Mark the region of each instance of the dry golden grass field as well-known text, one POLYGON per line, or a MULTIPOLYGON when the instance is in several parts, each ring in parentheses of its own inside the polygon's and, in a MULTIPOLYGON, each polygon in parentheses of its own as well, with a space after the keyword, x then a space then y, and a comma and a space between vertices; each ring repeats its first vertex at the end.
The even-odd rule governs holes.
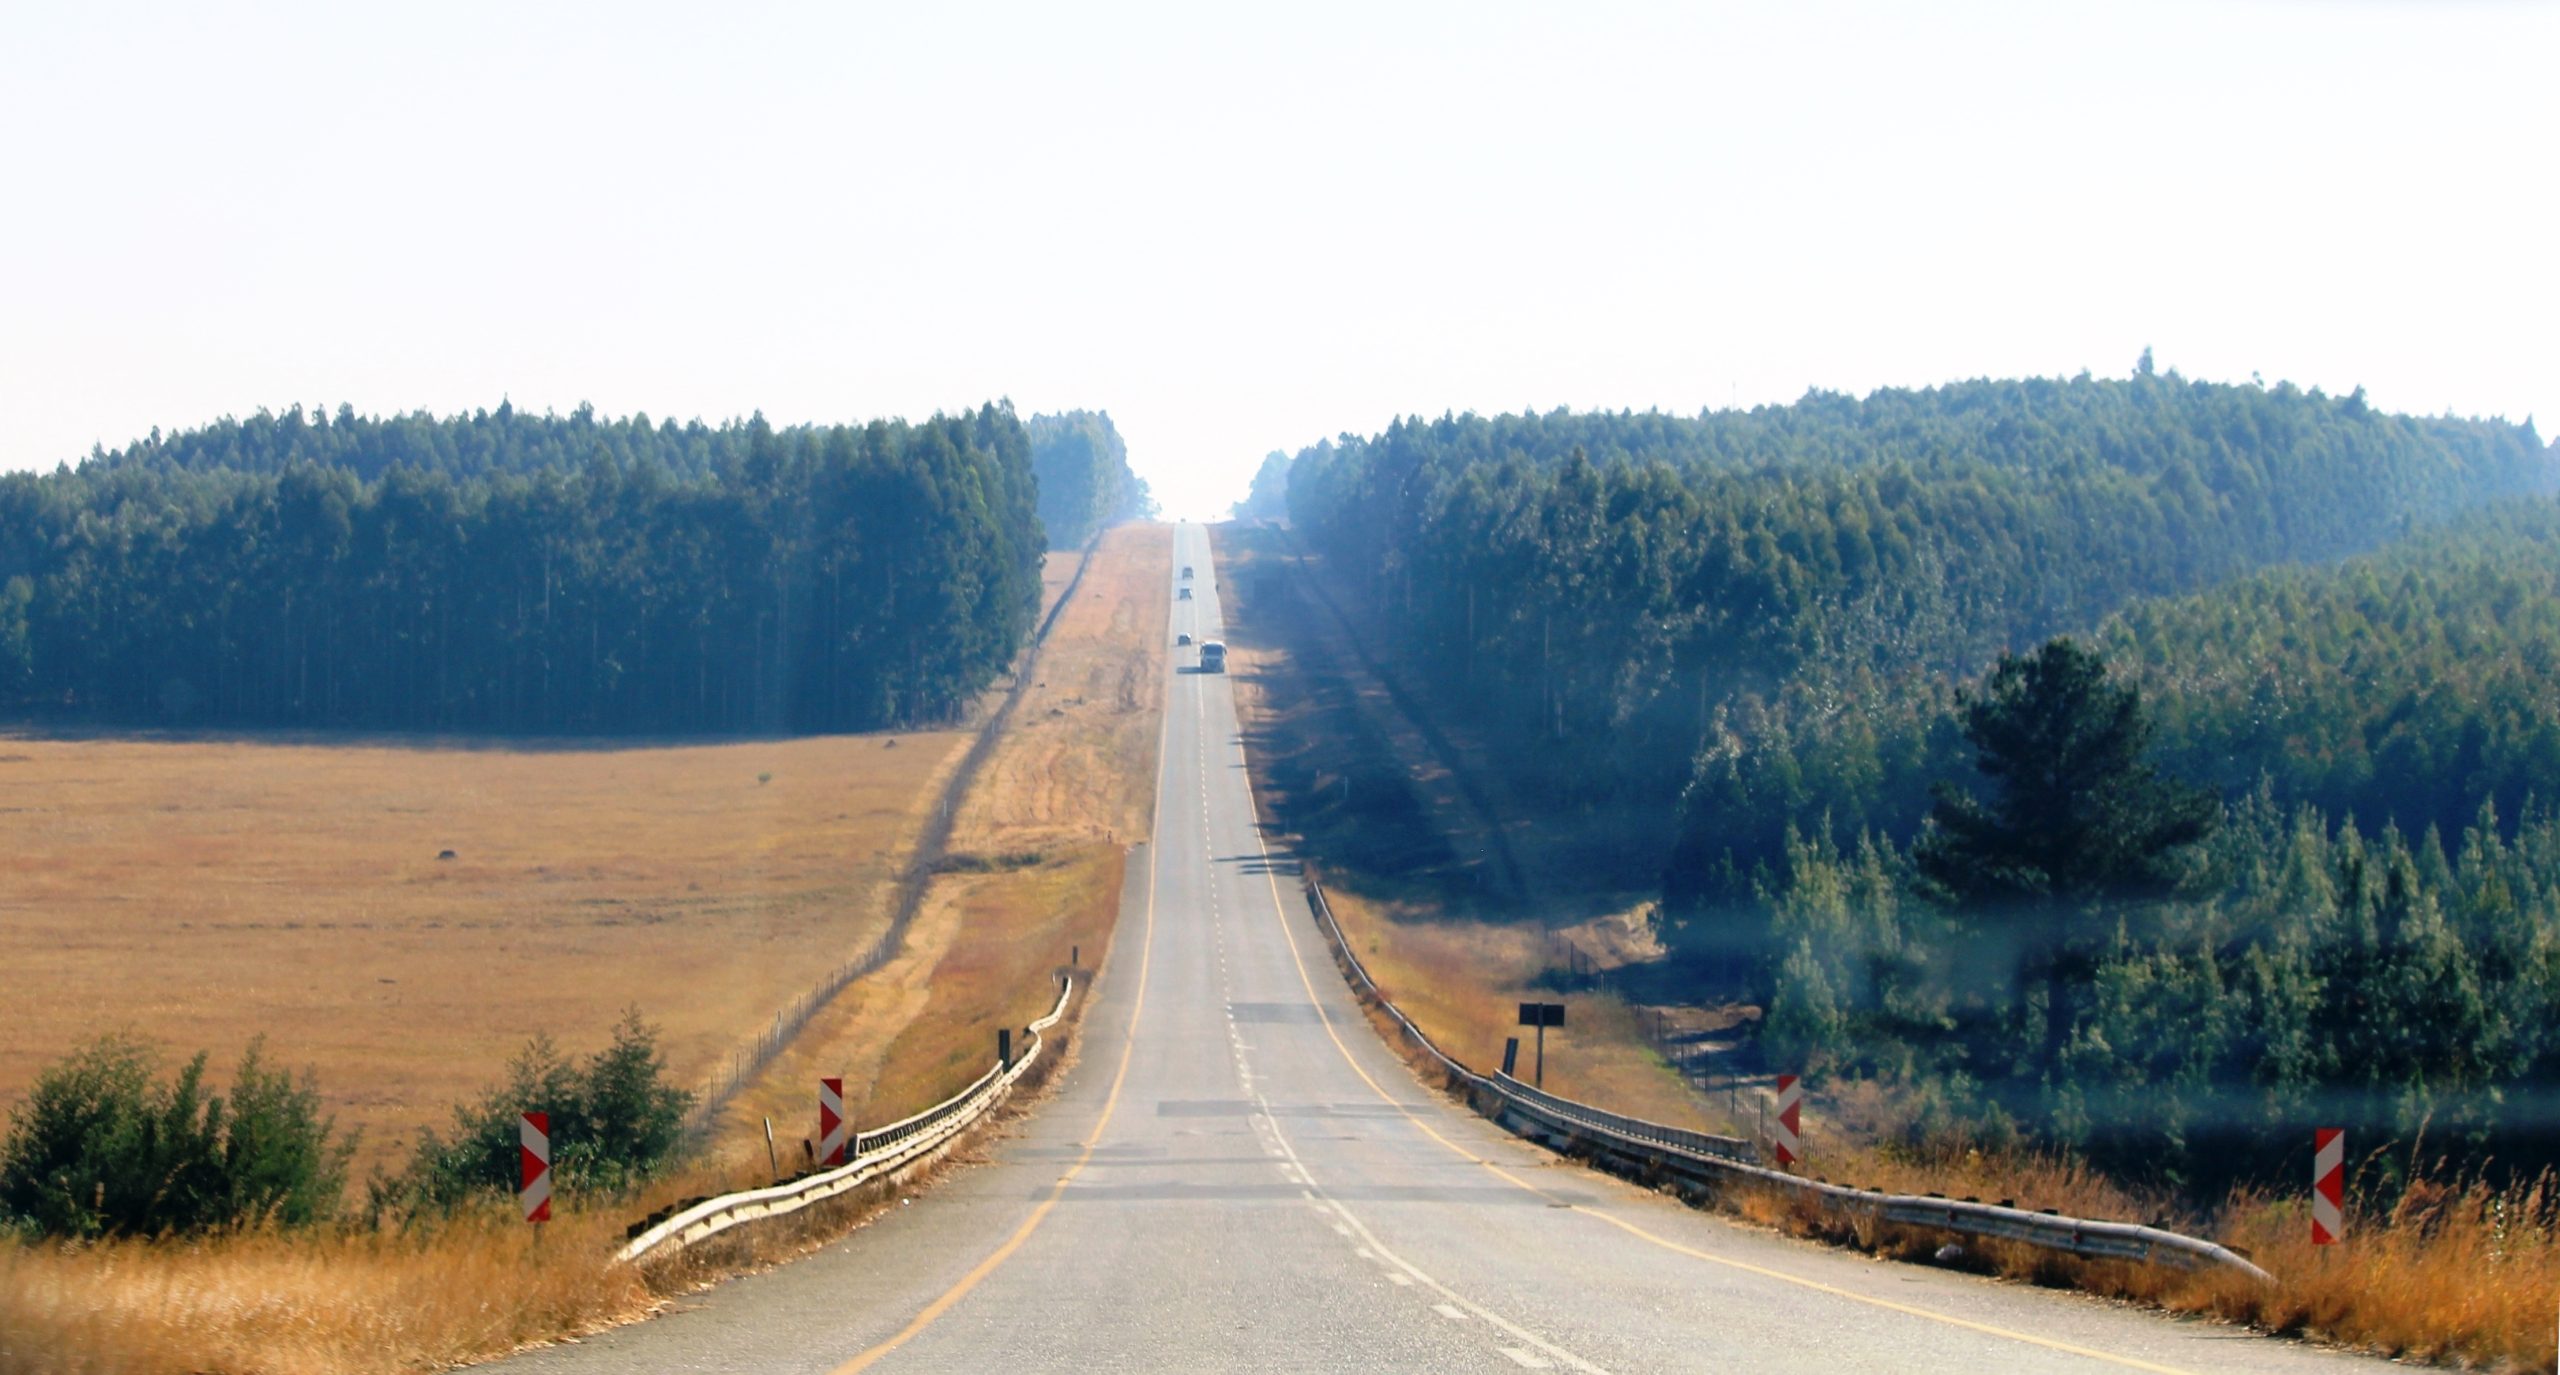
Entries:
POLYGON ((621 1008, 634 1005, 664 1029, 664 1051, 679 1082, 696 1082, 781 1006, 872 938, 926 807, 967 737, 945 733, 645 748, 472 748, 393 743, 0 738, 0 1103, 15 1101, 43 1065, 103 1030, 131 1030, 182 1055, 207 1048, 223 1075, 250 1037, 266 1034, 275 1062, 311 1067, 342 1124, 365 1132, 364 1164, 379 1161, 490 1081, 530 1035, 546 1031, 572 1052, 601 1046, 621 1008))
MULTIPOLYGON (((1082 944, 1087 967, 1102 963, 1117 909, 1126 842, 1143 831, 1151 806, 1170 548, 1161 525, 1113 531, 1036 662, 1020 703, 960 810, 950 853, 1002 860, 981 873, 961 868, 934 881, 897 959, 845 989, 718 1119, 712 1155, 635 1198, 564 1206, 541 1247, 497 1205, 422 1236, 372 1231, 252 1234, 195 1246, 123 1241, 83 1249, 0 1245, 0 1372, 257 1372, 272 1375, 433 1370, 638 1317, 689 1286, 787 1257, 856 1225, 885 1195, 846 1200, 646 1272, 606 1264, 629 1219, 676 1199, 763 1180, 762 1118, 791 1144, 808 1131, 815 1077, 842 1073, 855 1122, 885 1122, 939 1098, 983 1068, 997 1025, 1020 1025, 1048 1008, 1067 948, 1082 944)), ((902 835, 912 840, 939 774, 957 760, 962 737, 947 734, 886 749, 881 737, 703 750, 866 748, 915 769, 902 835)), ((738 856, 712 857, 687 877, 684 859, 719 847, 667 834, 658 865, 680 886, 741 869, 738 856)), ((812 968, 745 1012, 748 1031, 817 977, 812 968)), ((763 841, 790 833, 776 825, 753 828, 751 873, 785 872, 763 841)), ((745 778, 760 794, 787 785, 783 766, 757 763, 745 778)), ((822 799, 788 815, 820 833, 828 823, 822 799)), ((875 904, 886 899, 891 871, 862 870, 875 904)), ((1051 1042, 1071 1048, 1073 1014, 1051 1042)), ((605 1026, 620 1001, 601 992, 605 1026)), ((850 761, 878 772, 883 765, 860 753, 850 761)))

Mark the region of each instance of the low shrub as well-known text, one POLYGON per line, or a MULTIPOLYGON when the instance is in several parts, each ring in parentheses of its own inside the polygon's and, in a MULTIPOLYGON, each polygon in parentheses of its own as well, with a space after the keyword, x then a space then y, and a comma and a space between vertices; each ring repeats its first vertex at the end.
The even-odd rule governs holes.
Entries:
POLYGON ((607 1048, 573 1065, 547 1036, 537 1036, 510 1062, 505 1082, 487 1091, 477 1102, 457 1107, 450 1137, 427 1128, 403 1172, 375 1178, 369 1193, 372 1212, 412 1218, 457 1210, 476 1198, 513 1192, 519 1179, 520 1116, 529 1109, 548 1113, 555 1192, 620 1193, 662 1173, 681 1156, 684 1146, 683 1120, 694 1094, 669 1084, 657 1047, 657 1030, 632 1010, 625 1013, 607 1048))
POLYGON ((205 1083, 206 1054, 199 1052, 169 1081, 160 1081, 152 1048, 129 1038, 109 1035, 67 1057, 41 1074, 0 1143, 0 1221, 34 1235, 75 1238, 193 1233, 257 1222, 302 1226, 332 1218, 339 1206, 354 1142, 334 1138, 334 1121, 321 1116, 315 1084, 266 1067, 258 1041, 245 1051, 227 1097, 210 1093, 205 1083))

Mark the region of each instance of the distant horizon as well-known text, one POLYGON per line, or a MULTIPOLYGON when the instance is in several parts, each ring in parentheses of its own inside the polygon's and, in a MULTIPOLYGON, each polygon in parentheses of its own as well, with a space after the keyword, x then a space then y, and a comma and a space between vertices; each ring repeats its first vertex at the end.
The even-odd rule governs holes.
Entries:
POLYGON ((960 15, 927 9, 454 4, 418 14, 283 0, 218 11, 145 0, 21 14, 0 54, 0 185, 21 212, 0 222, 0 467, 46 470, 102 447, 321 396, 378 415, 494 407, 823 422, 1013 401, 1023 414, 1107 406, 1168 512, 1211 515, 1241 495, 1264 455, 1420 414, 1739 409, 1988 377, 2122 375, 2145 347, 2192 378, 2282 378, 2407 414, 2537 418, 2560 412, 2560 257, 2544 244, 2560 210, 2549 162, 2547 55, 2560 49, 2560 5, 2375 3, 2370 0, 1981 0, 1923 10, 1859 0, 1556 9, 1505 0, 1226 11, 1118 0, 1070 9, 1004 1, 960 15))
MULTIPOLYGON (((335 417, 346 409, 371 422, 420 415, 439 420, 494 413, 504 404, 524 413, 564 418, 586 407, 602 422, 622 423, 645 415, 653 427, 702 425, 713 430, 748 424, 760 416, 777 429, 865 424, 874 420, 914 422, 1011 399, 1001 395, 914 414, 847 415, 783 420, 759 410, 716 417, 662 413, 644 407, 617 412, 584 400, 563 406, 523 404, 510 395, 492 403, 441 410, 423 406, 374 410, 339 401, 300 401, 228 411, 188 424, 155 426, 119 443, 98 442, 75 457, 13 470, 47 472, 148 441, 155 431, 164 437, 265 415, 278 418, 299 407, 305 414, 335 417)), ((1368 428, 1343 427, 1287 443, 1275 443, 1255 456, 1255 464, 1273 450, 1290 454, 1348 434, 1367 437, 1403 421, 1430 421, 1446 417, 1566 413, 1655 414, 1692 417, 1793 406, 1812 394, 1844 395, 1863 401, 1882 391, 1918 392, 1973 382, 2041 380, 2128 380, 2135 373, 2082 368, 2069 373, 1976 374, 1921 384, 1882 383, 1858 392, 1814 386, 1786 400, 1680 409, 1659 405, 1509 407, 1504 409, 1454 408, 1433 412, 1404 411, 1368 428)), ((2199 377, 2154 358, 2156 372, 2188 382, 2235 386, 2256 385, 2271 390, 2290 384, 2305 392, 2342 397, 2364 389, 2369 405, 2388 414, 2506 423, 2529 429, 2547 447, 2560 446, 2560 438, 2541 434, 2537 417, 2419 410, 2391 405, 2362 384, 2334 387, 2288 379, 2199 377)), ((1163 520, 1213 521, 1228 518, 1232 504, 1243 499, 1253 471, 1250 466, 1241 470, 1232 496, 1206 507, 1177 510, 1156 490, 1163 520)), ((1107 405, 1077 405, 1028 409, 1014 402, 1019 417, 1086 410, 1108 414, 1126 440, 1131 432, 1124 417, 1107 405)), ((1130 467, 1154 489, 1147 455, 1136 440, 1130 439, 1130 467)))

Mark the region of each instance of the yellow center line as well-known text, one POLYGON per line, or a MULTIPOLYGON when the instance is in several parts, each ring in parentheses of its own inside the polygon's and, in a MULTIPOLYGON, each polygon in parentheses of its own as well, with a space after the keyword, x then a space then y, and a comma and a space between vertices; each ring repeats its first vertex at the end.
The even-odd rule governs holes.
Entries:
POLYGON ((1077 1159, 1060 1176, 1049 1193, 1005 1242, 925 1307, 902 1330, 837 1367, 832 1375, 850 1375, 866 1370, 923 1332, 1017 1252, 1061 1201, 1065 1189, 1091 1160, 1114 1114, 1133 1059, 1139 1021, 1144 1007, 1151 964, 1157 886, 1155 876, 1160 848, 1165 743, 1169 739, 1170 703, 1160 740, 1159 800, 1150 834, 1147 899, 1139 969, 1124 1048, 1100 1114, 1077 1159))
POLYGON ((1328 1036, 1352 1071, 1379 1097, 1427 1137, 1507 1183, 1546 1201, 1550 1206, 1592 1217, 1656 1246, 1690 1258, 1892 1312, 2155 1375, 2195 1375, 2183 1369, 2098 1350, 1873 1296, 1700 1250, 1661 1236, 1609 1213, 1566 1200, 1523 1179, 1444 1136, 1389 1093, 1356 1061, 1318 995, 1290 923, 1258 824, 1255 829, 1275 914, 1302 982, 1328 1036))

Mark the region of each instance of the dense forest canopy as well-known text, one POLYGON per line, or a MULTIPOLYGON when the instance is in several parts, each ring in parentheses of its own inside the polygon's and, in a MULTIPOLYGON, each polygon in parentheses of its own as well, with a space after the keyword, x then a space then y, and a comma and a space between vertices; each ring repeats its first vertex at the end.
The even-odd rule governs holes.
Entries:
MULTIPOLYGON (((2337 565, 2275 568, 2201 593, 2135 602, 2097 628, 2094 642, 2118 671, 2144 691, 2158 722, 2151 756, 2169 772, 2235 799, 2265 783, 2285 805, 2308 805, 2377 834, 2386 828, 2458 836, 2486 805, 2513 821, 2533 799, 2560 804, 2560 543, 2560 502, 2535 498, 2482 510, 2337 565)), ((1727 732, 1704 754, 1684 801, 1683 846, 1702 868, 1747 868, 1781 853, 1785 830, 1830 827, 1909 839, 1931 806, 1931 786, 1964 768, 1956 673, 1917 671, 1875 681, 1875 690, 1821 704, 1801 685, 1726 719, 1727 732)))
POLYGON ((2097 903, 2055 914, 2035 964, 2022 958, 2013 920, 1917 898, 1905 854, 1881 836, 1789 835, 1784 858, 1761 892, 1771 938, 1762 1047, 1769 1061, 1815 1072, 1887 1075, 1972 1129, 2067 1142, 2138 1174, 2213 1185, 2240 1176, 2290 1173, 2310 1125, 2345 1126, 2369 1143, 2422 1138, 2433 1151, 2528 1174, 2560 1152, 2560 819, 2539 802, 2517 819, 2487 807, 2456 833, 2369 832, 2308 805, 2285 807, 2263 788, 2226 807, 2214 834, 2187 857, 2198 872, 2194 891, 2166 901, 2097 903), (2057 959, 2053 935, 2076 933, 2057 959))
MULTIPOLYGON (((2105 696, 2139 717, 2140 760, 2120 772, 2201 780, 2227 797, 2141 856, 2165 882, 2021 903, 1945 881, 1977 826, 1947 823, 1987 783, 2015 813, 2068 820, 2105 814, 2091 799, 2034 795, 2065 770, 1991 768, 2000 740, 1979 725, 2013 659, 1983 682, 1902 699, 1864 766, 1849 732, 1799 743, 1814 821, 1783 820, 1783 861, 1755 877, 1756 902, 1693 913, 1690 922, 1754 944, 1768 962, 1765 1040, 1772 1059, 1964 1090, 2047 1138, 2067 1140, 2133 1167, 2210 1181, 2278 1165, 2278 1143, 2313 1119, 2378 1140, 2424 1138, 2469 1160, 2529 1171, 2560 1153, 2560 823, 2551 795, 2560 764, 2560 702, 2548 689, 2560 652, 2560 503, 2544 499, 2499 509, 2337 567, 2272 570, 2228 587, 2129 608, 2094 641, 2120 668, 2105 696), (1960 746, 1912 771, 1938 784, 1925 822, 1832 788, 1875 762, 1952 735, 1960 746)), ((2140 844, 2146 827, 2110 818, 2108 849, 2140 844)))
POLYGON ((1100 530, 1117 522, 1152 515, 1155 506, 1146 483, 1128 467, 1126 446, 1107 412, 1078 410, 1054 415, 1036 415, 1027 423, 1039 492, 1038 509, 1051 549, 1081 548, 1100 530))
POLYGON ((0 477, 0 704, 51 718, 117 724, 353 727, 412 730, 695 733, 848 730, 947 718, 1014 658, 1036 613, 1042 552, 1028 437, 1007 405, 924 422, 776 429, 759 419, 713 427, 494 411, 453 418, 263 415, 148 441, 49 474, 0 477))
MULTIPOLYGON (((2095 624, 2135 599, 2208 587, 2274 563, 2345 557, 2472 504, 2551 488, 2554 466, 2528 425, 2385 415, 2355 396, 2194 382, 2144 369, 2128 379, 1987 381, 1853 398, 1815 392, 1794 406, 1698 415, 1560 413, 1405 421, 1372 438, 1345 437, 1300 452, 1288 470, 1291 520, 1392 635, 1401 661, 1452 690, 1496 736, 1545 744, 1508 753, 1530 795, 1625 817, 1617 869, 1631 883, 1662 871, 1683 789, 1778 732, 1894 694, 1909 675, 1978 673, 1999 652, 2095 624)), ((1684 868, 1720 864, 1721 850, 1682 847, 1684 868)), ((1777 858, 1774 832, 1743 863, 1777 858)))

